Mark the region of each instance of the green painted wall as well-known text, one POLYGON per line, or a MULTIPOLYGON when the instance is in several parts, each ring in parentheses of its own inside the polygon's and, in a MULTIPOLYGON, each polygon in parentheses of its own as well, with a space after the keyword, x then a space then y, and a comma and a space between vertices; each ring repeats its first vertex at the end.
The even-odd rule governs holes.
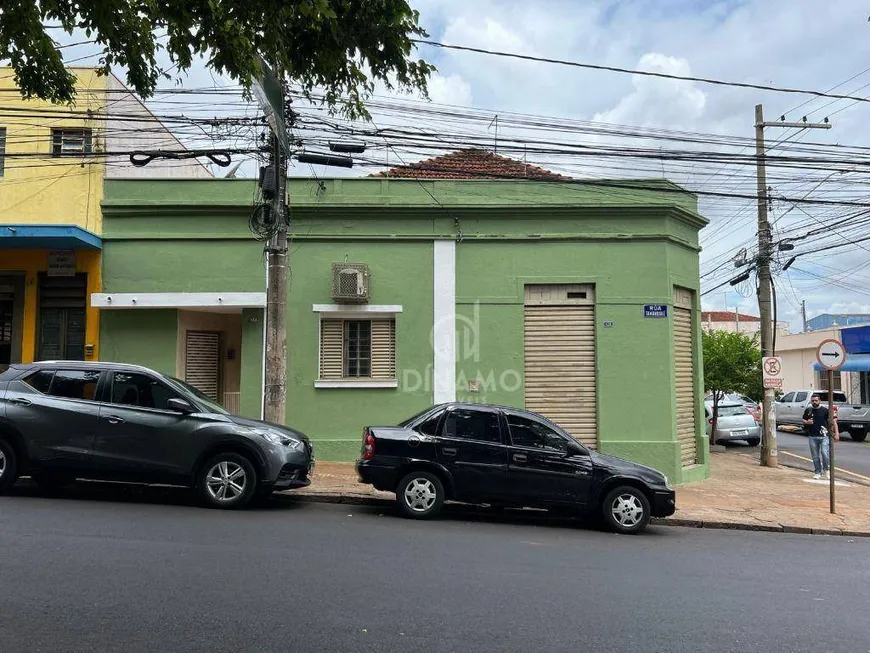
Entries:
POLYGON ((100 326, 101 350, 101 359, 105 361, 121 362, 146 366, 166 374, 176 375, 177 327, 177 310, 105 310, 101 312, 100 326))
POLYGON ((253 241, 201 241, 195 240, 151 241, 124 240, 107 242, 103 252, 103 292, 214 292, 231 290, 239 292, 265 292, 265 269, 263 259, 262 245, 253 241))
POLYGON ((318 457, 327 460, 351 460, 359 454, 362 426, 373 424, 393 424, 432 404, 431 383, 433 352, 429 338, 433 308, 433 248, 431 243, 371 243, 308 243, 295 249, 291 256, 293 271, 288 304, 289 354, 287 396, 287 421, 317 441, 318 457), (404 311, 396 317, 396 360, 398 388, 315 388, 314 383, 318 376, 318 314, 312 311, 313 304, 331 304, 331 263, 346 261, 368 263, 371 273, 370 304, 402 305, 404 311))

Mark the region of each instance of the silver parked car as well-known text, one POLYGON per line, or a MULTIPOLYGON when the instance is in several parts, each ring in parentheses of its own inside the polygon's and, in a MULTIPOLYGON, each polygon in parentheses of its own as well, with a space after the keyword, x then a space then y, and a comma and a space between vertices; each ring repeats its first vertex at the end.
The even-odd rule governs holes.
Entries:
MULTIPOLYGON (((742 403, 725 402, 718 405, 718 417, 714 442, 738 440, 746 441, 750 446, 758 446, 761 441, 762 430, 755 418, 742 403)), ((709 439, 713 423, 713 401, 705 402, 706 432, 709 439)))

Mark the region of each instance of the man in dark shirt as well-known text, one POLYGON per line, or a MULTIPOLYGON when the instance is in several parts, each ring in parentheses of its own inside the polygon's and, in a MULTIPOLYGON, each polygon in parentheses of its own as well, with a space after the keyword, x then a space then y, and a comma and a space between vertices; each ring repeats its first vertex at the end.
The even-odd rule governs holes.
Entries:
MULTIPOLYGON (((821 405, 820 396, 814 393, 811 398, 812 406, 805 410, 802 420, 806 427, 814 469, 814 479, 830 478, 830 451, 828 426, 830 417, 828 408, 821 405)), ((834 439, 839 440, 838 426, 835 415, 832 421, 834 439)))

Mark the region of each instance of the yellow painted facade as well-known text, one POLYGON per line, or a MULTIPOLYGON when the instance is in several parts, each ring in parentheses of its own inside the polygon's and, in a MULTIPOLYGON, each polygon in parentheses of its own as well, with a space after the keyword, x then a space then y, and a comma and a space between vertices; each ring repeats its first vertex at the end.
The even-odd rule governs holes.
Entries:
MULTIPOLYGON (((4 236, 22 230, 20 226, 76 226, 99 237, 102 231, 101 208, 105 167, 101 154, 105 147, 105 116, 107 101, 107 78, 98 76, 92 69, 74 69, 78 79, 76 104, 71 107, 39 101, 24 101, 17 91, 11 69, 0 67, 0 136, 5 128, 5 154, 0 181, 0 230, 6 230, 5 234, 0 233, 0 319, 3 319, 4 297, 7 319, 13 302, 9 297, 23 288, 23 301, 15 294, 14 342, 3 351, 3 323, 0 321, 0 370, 5 356, 12 362, 30 362, 39 356, 39 273, 48 271, 49 251, 37 240, 18 239, 14 244, 4 236), (91 154, 52 156, 52 134, 55 129, 90 130, 92 146, 91 154)), ((90 295, 101 290, 101 250, 75 248, 76 272, 87 274, 87 292, 85 314, 85 332, 86 358, 96 360, 99 356, 99 311, 91 306, 90 295)))

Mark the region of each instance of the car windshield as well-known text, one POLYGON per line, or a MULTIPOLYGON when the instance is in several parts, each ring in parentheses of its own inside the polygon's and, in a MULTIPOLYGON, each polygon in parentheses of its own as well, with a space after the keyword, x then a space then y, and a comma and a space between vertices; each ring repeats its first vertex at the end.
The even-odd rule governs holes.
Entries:
MULTIPOLYGON (((847 403, 847 399, 845 393, 834 391, 833 399, 835 403, 847 403)), ((828 403, 829 399, 827 391, 820 391, 813 394, 818 395, 822 404, 828 403)))
POLYGON ((718 406, 718 413, 720 417, 727 417, 743 415, 747 415, 749 413, 744 406, 718 406))
POLYGON ((220 414, 230 414, 227 410, 202 392, 189 384, 177 378, 169 376, 168 379, 174 384, 178 386, 183 390, 191 394, 196 398, 197 402, 206 408, 208 412, 220 414))

